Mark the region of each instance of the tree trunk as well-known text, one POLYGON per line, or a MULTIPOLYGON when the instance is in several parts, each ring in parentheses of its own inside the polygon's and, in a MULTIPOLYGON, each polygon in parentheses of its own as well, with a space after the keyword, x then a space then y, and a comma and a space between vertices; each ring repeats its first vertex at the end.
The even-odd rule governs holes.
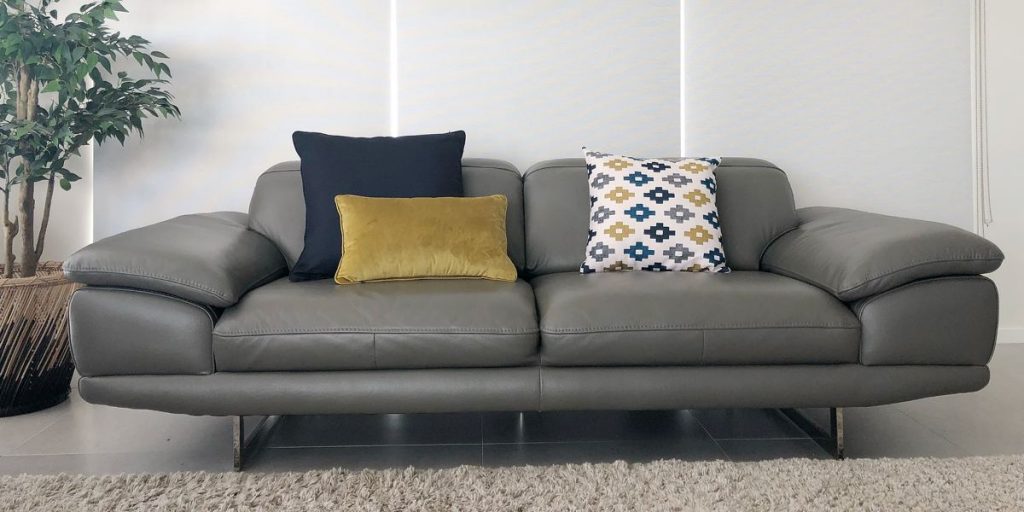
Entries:
MULTIPOLYGON (((13 277, 15 259, 14 248, 14 241, 18 234, 20 220, 16 215, 13 222, 10 217, 10 197, 13 186, 13 171, 14 165, 10 163, 8 171, 4 193, 5 260, 4 277, 9 278, 13 277)), ((15 119, 19 121, 26 120, 28 116, 26 104, 28 100, 30 77, 27 69, 19 62, 16 69, 17 79, 17 89, 15 99, 16 112, 15 119)))
POLYGON ((34 184, 26 180, 20 184, 18 201, 19 209, 19 218, 22 229, 20 230, 21 238, 21 277, 29 277, 35 275, 39 259, 36 255, 34 233, 34 215, 35 211, 34 184))
MULTIPOLYGON (((35 276, 40 255, 36 251, 34 217, 35 212, 34 183, 29 181, 25 175, 25 180, 21 182, 19 189, 18 203, 19 211, 18 220, 21 239, 21 277, 35 276)), ((38 104, 39 84, 30 73, 26 66, 21 66, 19 72, 18 99, 16 114, 19 118, 28 121, 34 121, 38 104)), ((25 151, 21 156, 26 166, 31 161, 32 155, 25 151)))
POLYGON ((44 249, 45 237, 48 228, 51 208, 55 185, 56 173, 51 172, 48 179, 39 231, 36 241, 35 253, 36 263, 40 260, 44 249))
POLYGON ((10 188, 4 189, 4 213, 5 241, 5 264, 3 277, 8 278, 13 277, 15 259, 14 248, 14 241, 18 233, 18 220, 16 216, 13 222, 10 218, 10 188))
POLYGON ((16 120, 24 120, 28 118, 27 107, 26 107, 30 89, 29 85, 31 78, 28 71, 24 65, 20 65, 18 73, 18 85, 16 103, 16 120))

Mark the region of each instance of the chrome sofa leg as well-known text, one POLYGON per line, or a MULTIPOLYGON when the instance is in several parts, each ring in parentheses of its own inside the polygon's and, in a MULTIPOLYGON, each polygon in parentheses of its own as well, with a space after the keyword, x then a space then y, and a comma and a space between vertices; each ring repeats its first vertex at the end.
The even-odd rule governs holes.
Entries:
POLYGON ((832 442, 833 454, 836 459, 841 460, 845 458, 844 422, 844 408, 830 408, 830 431, 832 442))
POLYGON ((233 466, 235 471, 241 471, 257 445, 269 432, 276 422, 276 417, 266 416, 262 417, 256 425, 251 434, 247 438, 245 434, 245 421, 243 416, 233 416, 233 466), (274 417, 274 421, 270 420, 274 417))
POLYGON ((233 465, 234 471, 241 471, 243 466, 244 446, 244 418, 241 416, 235 416, 233 419, 233 465))
POLYGON ((829 408, 829 427, 827 431, 812 420, 797 410, 790 408, 785 408, 780 411, 791 420, 834 458, 840 460, 845 458, 844 423, 843 408, 829 408))

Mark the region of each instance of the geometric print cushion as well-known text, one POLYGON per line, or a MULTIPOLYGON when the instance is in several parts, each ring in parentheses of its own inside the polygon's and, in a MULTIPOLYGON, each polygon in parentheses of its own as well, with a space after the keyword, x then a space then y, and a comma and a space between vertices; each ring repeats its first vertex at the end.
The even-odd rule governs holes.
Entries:
POLYGON ((639 270, 656 271, 728 272, 721 236, 720 223, 715 200, 717 187, 714 172, 721 160, 716 158, 690 158, 679 161, 660 159, 645 159, 588 151, 584 148, 588 173, 591 205, 589 239, 581 273, 639 270))

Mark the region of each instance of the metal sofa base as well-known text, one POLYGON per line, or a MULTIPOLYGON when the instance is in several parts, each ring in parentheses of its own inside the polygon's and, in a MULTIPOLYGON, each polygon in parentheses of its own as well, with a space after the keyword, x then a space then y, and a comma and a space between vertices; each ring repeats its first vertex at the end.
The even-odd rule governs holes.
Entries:
POLYGON ((843 408, 834 408, 829 408, 829 423, 827 431, 797 409, 789 408, 779 409, 792 421, 813 440, 834 458, 840 460, 845 459, 844 414, 843 408))
POLYGON ((261 447, 278 421, 279 416, 263 416, 258 419, 251 432, 247 433, 245 428, 246 420, 244 416, 234 416, 233 421, 233 467, 235 471, 241 471, 251 454, 261 447))
MULTIPOLYGON (((820 426, 797 409, 784 408, 780 410, 836 460, 843 460, 845 456, 844 426, 843 421, 843 408, 829 408, 829 429, 827 433, 820 426)), ((245 416, 234 416, 233 421, 233 466, 235 471, 242 471, 245 464, 255 450, 260 448, 263 440, 267 438, 279 418, 278 416, 265 416, 260 418, 250 434, 245 431, 245 416)))

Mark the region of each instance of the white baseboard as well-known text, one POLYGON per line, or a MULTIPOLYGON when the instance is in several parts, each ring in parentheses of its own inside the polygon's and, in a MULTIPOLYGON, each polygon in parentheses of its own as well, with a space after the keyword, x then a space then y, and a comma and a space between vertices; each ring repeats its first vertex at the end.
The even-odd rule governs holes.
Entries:
POLYGON ((1005 328, 999 328, 997 335, 997 343, 1024 343, 1024 327, 1009 327, 1005 328))

